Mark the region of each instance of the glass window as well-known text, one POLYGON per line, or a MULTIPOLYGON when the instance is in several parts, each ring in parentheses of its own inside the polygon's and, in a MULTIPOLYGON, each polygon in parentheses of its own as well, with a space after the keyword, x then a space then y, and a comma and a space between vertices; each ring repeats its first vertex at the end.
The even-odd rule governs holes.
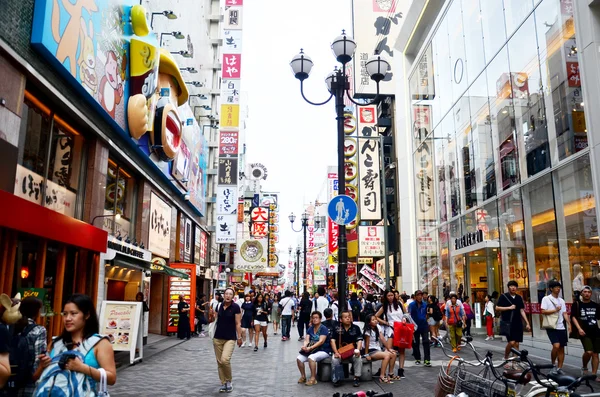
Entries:
POLYGON ((502 0, 480 0, 480 4, 484 39, 485 58, 488 63, 494 56, 506 41, 507 35, 506 37, 505 22, 503 17, 503 4, 502 0))
POLYGON ((499 140, 493 144, 497 145, 499 172, 499 176, 501 180, 501 189, 506 189, 520 182, 519 177, 518 150, 516 143, 515 117, 512 96, 512 88, 510 78, 507 49, 503 48, 488 66, 486 70, 490 110, 490 118, 493 138, 499 140))
POLYGON ((103 229, 111 232, 124 238, 131 237, 134 233, 132 226, 135 209, 136 182, 134 178, 114 160, 109 159, 108 164, 107 176, 104 211, 104 215, 120 215, 119 219, 108 217, 104 218, 103 229))
POLYGON ((415 159, 414 163, 416 172, 415 185, 415 197, 418 226, 424 227, 426 232, 431 227, 435 227, 436 221, 435 201, 434 192, 434 177, 433 148, 431 144, 431 139, 426 139, 419 147, 415 153, 414 157, 415 159))
POLYGON ((19 143, 18 164, 19 164, 40 176, 44 176, 48 147, 48 142, 50 138, 50 130, 52 126, 51 116, 45 114, 28 101, 25 101, 23 107, 22 120, 19 138, 19 143))
MULTIPOLYGON (((566 242, 568 246, 569 260, 569 266, 574 294, 576 298, 582 287, 592 281, 592 264, 597 268, 598 258, 600 258, 600 251, 597 219, 595 207, 595 201, 590 160, 588 156, 584 156, 561 168, 556 172, 563 206, 566 230, 566 242)), ((596 279, 592 284, 600 284, 596 279)))
POLYGON ((553 185, 551 175, 548 174, 527 184, 523 189, 528 199, 523 204, 529 206, 530 210, 533 243, 534 259, 537 281, 536 287, 537 293, 537 303, 540 303, 542 298, 548 293, 548 282, 552 280, 560 280, 561 276, 560 269, 558 239, 554 204, 553 185))
POLYGON ((457 143, 455 131, 454 116, 453 112, 449 112, 442 122, 442 132, 447 136, 442 139, 447 139, 447 145, 444 152, 446 169, 447 169, 447 186, 450 196, 450 217, 454 217, 460 214, 461 210, 461 196, 460 192, 461 184, 461 176, 459 172, 457 150, 457 143))
MULTIPOLYGON (((462 286, 464 290, 465 274, 465 264, 464 255, 460 254, 458 255, 452 255, 450 262, 450 272, 448 273, 446 285, 451 291, 458 291, 460 286, 462 286)), ((456 239, 461 238, 465 231, 461 229, 461 219, 457 219, 450 223, 450 243, 454 250, 454 243, 456 239)))
POLYGON ((467 210, 477 205, 477 200, 475 176, 475 164, 472 137, 472 130, 469 105, 469 96, 464 96, 455 106, 453 109, 457 132, 458 162, 458 170, 457 175, 459 182, 462 182, 460 191, 463 198, 464 196, 464 209, 467 210))
POLYGON ((504 0, 504 14, 506 22, 506 28, 507 36, 510 36, 519 26, 522 22, 529 14, 533 8, 533 0, 504 0))
POLYGON ((462 19, 461 1, 453 1, 450 6, 444 20, 453 22, 448 24, 448 37, 450 45, 450 52, 451 76, 453 84, 452 91, 454 104, 463 94, 468 86, 468 82, 466 74, 466 68, 465 45, 463 30, 462 19))
POLYGON ((481 21, 482 17, 480 10, 479 0, 462 0, 462 6, 463 22, 465 39, 467 79, 469 83, 473 82, 485 67, 486 61, 484 52, 483 39, 484 35, 481 21))
POLYGON ((434 155, 435 163, 436 198, 438 211, 439 221, 444 222, 448 220, 448 213, 449 201, 448 197, 449 191, 447 187, 448 178, 447 173, 445 154, 448 143, 448 138, 444 136, 442 129, 442 124, 434 130, 434 139, 435 157, 434 155))
POLYGON ((532 14, 517 31, 508 44, 510 63, 510 82, 512 86, 511 94, 515 112, 515 126, 517 131, 522 179, 524 179, 550 167, 550 155, 547 130, 543 106, 543 92, 540 85, 541 81, 534 20, 532 14))
POLYGON ((511 280, 516 280, 521 288, 525 288, 528 292, 528 281, 527 258, 523 210, 520 190, 516 189, 506 196, 503 197, 498 200, 498 224, 499 228, 501 261, 503 265, 502 277, 502 285, 506 285, 511 280))
POLYGON ((440 24, 435 34, 433 41, 434 50, 436 54, 434 68, 436 72, 435 81, 435 91, 436 95, 439 99, 439 109, 434 109, 434 119, 441 120, 435 116, 438 111, 438 117, 443 117, 451 107, 453 102, 453 68, 450 62, 450 48, 448 38, 448 22, 445 17, 440 24))
POLYGON ((440 256, 440 272, 437 278, 437 284, 436 295, 439 299, 444 296, 445 292, 449 292, 449 285, 448 281, 446 281, 449 276, 450 272, 450 249, 449 244, 452 244, 449 233, 447 224, 439 228, 440 256))
POLYGON ((438 258, 437 231, 433 231, 433 232, 425 234, 419 237, 418 246, 419 265, 420 283, 420 288, 424 290, 431 291, 435 290, 434 285, 438 285, 437 277, 439 273, 438 258))
POLYGON ((556 151, 559 160, 561 160, 588 147, 587 130, 584 114, 584 107, 581 81, 579 71, 579 63, 572 7, 564 7, 561 0, 543 0, 534 12, 542 74, 542 81, 548 126, 550 140, 553 144, 551 149, 556 151))
POLYGON ((57 134, 53 136, 52 145, 50 153, 50 159, 48 179, 76 193, 78 189, 82 160, 83 148, 84 139, 79 135, 72 133, 66 129, 60 127, 55 130, 57 134))

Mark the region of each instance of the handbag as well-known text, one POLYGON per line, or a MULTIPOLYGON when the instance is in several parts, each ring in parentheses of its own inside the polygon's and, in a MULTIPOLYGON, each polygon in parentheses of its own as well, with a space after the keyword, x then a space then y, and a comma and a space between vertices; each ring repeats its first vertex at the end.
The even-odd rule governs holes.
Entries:
POLYGON ((345 378, 344 369, 341 363, 337 365, 333 365, 332 368, 332 382, 335 384, 344 379, 345 378))
MULTIPOLYGON (((315 352, 307 351, 305 351, 301 349, 299 352, 299 354, 306 356, 308 356, 315 352)), ((316 342, 314 341, 310 341, 307 347, 312 347, 316 342)))
MULTIPOLYGON (((551 314, 546 315, 542 315, 542 324, 541 328, 544 329, 551 330, 555 330, 557 327, 559 320, 560 309, 559 311, 551 314)), ((556 304, 551 300, 553 299, 548 298, 555 308, 556 308, 556 304)))
POLYGON ((100 376, 100 380, 98 384, 98 389, 97 396, 100 397, 110 397, 107 386, 107 376, 106 372, 103 368, 99 368, 100 376))
POLYGON ((404 349, 411 349, 414 336, 414 325, 410 323, 398 322, 394 323, 393 345, 399 348, 404 349))
POLYGON ((343 326, 344 325, 340 324, 340 329, 338 341, 340 346, 342 347, 338 348, 338 353, 343 361, 344 360, 351 358, 354 353, 354 346, 352 343, 342 346, 341 345, 341 337, 343 330, 343 326))
POLYGON ((209 322, 208 330, 209 338, 214 340, 214 336, 216 331, 217 323, 216 318, 217 320, 217 315, 221 305, 217 305, 216 311, 211 309, 209 312, 208 320, 209 322))

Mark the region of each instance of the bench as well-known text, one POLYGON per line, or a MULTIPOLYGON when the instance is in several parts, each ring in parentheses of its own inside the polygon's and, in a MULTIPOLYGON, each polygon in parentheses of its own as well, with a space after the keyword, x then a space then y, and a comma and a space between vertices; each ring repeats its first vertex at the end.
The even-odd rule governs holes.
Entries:
MULTIPOLYGON (((318 380, 322 382, 330 382, 332 373, 332 366, 331 368, 332 358, 327 358, 319 362, 318 361, 317 372, 318 380)), ((362 370, 360 380, 363 381, 372 381, 372 361, 368 360, 363 357, 362 360, 362 370)), ((342 364, 344 367, 344 372, 347 378, 349 371, 349 367, 352 363, 352 359, 342 360, 342 364)))

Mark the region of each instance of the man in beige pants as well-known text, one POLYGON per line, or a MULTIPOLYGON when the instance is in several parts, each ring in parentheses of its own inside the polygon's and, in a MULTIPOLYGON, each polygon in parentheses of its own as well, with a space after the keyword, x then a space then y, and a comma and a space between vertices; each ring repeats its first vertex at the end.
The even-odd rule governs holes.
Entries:
POLYGON ((236 342, 238 346, 242 346, 241 315, 241 311, 239 305, 233 303, 234 290, 229 288, 224 291, 224 299, 223 303, 217 306, 216 312, 211 313, 212 318, 216 317, 216 327, 213 341, 213 345, 218 366, 219 377, 222 385, 218 392, 225 392, 229 393, 233 391, 232 382, 232 371, 230 362, 236 342))

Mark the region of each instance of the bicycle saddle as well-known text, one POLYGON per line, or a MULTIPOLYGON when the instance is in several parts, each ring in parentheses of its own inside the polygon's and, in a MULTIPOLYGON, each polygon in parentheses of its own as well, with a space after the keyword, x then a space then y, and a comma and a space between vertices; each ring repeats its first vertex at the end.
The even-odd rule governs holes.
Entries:
POLYGON ((527 384, 531 381, 532 377, 531 372, 527 372, 525 376, 521 379, 522 374, 523 376, 523 371, 515 370, 505 370, 502 375, 504 377, 507 379, 517 382, 522 385, 526 385, 527 384))
POLYGON ((576 382, 578 380, 574 377, 566 375, 554 374, 550 374, 548 377, 555 382, 560 386, 568 386, 576 382))

